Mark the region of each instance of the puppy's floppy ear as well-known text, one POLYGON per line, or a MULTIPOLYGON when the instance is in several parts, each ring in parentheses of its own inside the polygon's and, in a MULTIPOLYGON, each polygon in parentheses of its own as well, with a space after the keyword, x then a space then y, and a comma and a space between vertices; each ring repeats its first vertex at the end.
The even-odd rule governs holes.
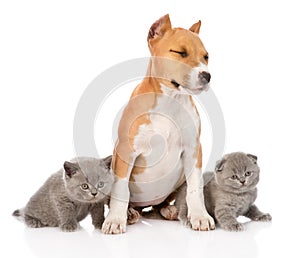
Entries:
POLYGON ((201 25, 201 21, 199 20, 198 22, 192 25, 189 29, 191 31, 197 34, 199 34, 200 29, 201 25))
POLYGON ((166 31, 171 30, 171 24, 169 16, 169 14, 166 14, 155 22, 156 23, 153 23, 149 31, 147 41, 148 39, 148 42, 156 38, 162 38, 166 31))
POLYGON ((222 171, 224 167, 225 159, 220 159, 222 160, 218 160, 216 163, 215 170, 215 172, 221 172, 222 171))
POLYGON ((70 179, 78 170, 79 172, 80 168, 78 164, 73 163, 66 161, 65 161, 63 166, 65 171, 66 177, 67 175, 70 179))
POLYGON ((253 164, 257 164, 257 158, 258 160, 257 156, 250 154, 245 154, 255 163, 253 164))
POLYGON ((107 169, 111 168, 112 156, 112 155, 108 156, 107 157, 103 159, 104 165, 105 163, 106 168, 109 168, 107 169))

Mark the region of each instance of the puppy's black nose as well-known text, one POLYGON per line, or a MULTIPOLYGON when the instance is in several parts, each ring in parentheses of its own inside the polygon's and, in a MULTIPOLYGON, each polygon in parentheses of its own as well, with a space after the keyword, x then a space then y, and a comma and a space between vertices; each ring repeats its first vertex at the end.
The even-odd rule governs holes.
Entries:
POLYGON ((203 71, 204 72, 200 72, 198 76, 200 81, 205 84, 210 82, 211 77, 210 73, 203 71))

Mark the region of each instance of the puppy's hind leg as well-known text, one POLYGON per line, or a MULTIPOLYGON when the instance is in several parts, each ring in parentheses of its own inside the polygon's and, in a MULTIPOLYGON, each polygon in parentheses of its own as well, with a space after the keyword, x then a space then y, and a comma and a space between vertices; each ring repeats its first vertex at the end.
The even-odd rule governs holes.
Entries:
POLYGON ((178 220, 178 212, 177 208, 173 205, 169 205, 160 209, 160 213, 165 219, 170 220, 178 220))
POLYGON ((127 211, 127 223, 130 225, 135 224, 140 219, 142 211, 143 210, 139 208, 135 208, 135 209, 131 207, 129 207, 127 211))
POLYGON ((165 219, 170 220, 178 220, 178 209, 173 205, 170 204, 175 200, 177 193, 177 191, 176 191, 172 193, 168 196, 168 197, 162 204, 158 205, 157 210, 158 208, 159 212, 165 219))

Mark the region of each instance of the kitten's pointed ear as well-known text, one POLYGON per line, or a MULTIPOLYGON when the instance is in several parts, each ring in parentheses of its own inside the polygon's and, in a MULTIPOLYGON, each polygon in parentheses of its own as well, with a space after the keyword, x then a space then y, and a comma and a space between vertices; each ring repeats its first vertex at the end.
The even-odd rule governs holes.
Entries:
POLYGON ((247 154, 247 156, 255 163, 253 164, 257 164, 257 158, 258 160, 257 156, 251 154, 247 154))
POLYGON ((65 173, 70 179, 79 169, 80 171, 80 168, 78 164, 70 163, 72 162, 65 161, 63 166, 65 171, 65 173))
POLYGON ((150 45, 151 45, 150 41, 154 39, 163 37, 163 36, 166 32, 167 31, 172 29, 170 20, 169 15, 170 14, 166 14, 155 22, 156 23, 153 23, 149 31, 147 39, 150 45))
POLYGON ((191 31, 197 34, 199 34, 200 29, 201 25, 201 21, 199 20, 198 22, 192 25, 189 29, 191 31))
POLYGON ((223 170, 225 161, 223 158, 222 160, 218 160, 216 163, 215 170, 215 172, 221 172, 223 170))
POLYGON ((112 156, 112 155, 109 156, 103 159, 104 165, 105 163, 106 168, 109 168, 107 169, 111 168, 112 156))

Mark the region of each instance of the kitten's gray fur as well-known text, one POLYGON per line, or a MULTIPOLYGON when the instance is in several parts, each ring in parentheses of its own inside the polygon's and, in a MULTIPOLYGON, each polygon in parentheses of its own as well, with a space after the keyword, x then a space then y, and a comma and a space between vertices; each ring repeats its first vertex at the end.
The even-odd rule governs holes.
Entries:
MULTIPOLYGON (((254 205, 257 195, 257 190, 256 186, 259 180, 259 176, 260 170, 257 164, 257 157, 253 155, 240 152, 235 152, 224 156, 222 160, 218 161, 216 165, 215 173, 209 172, 203 174, 204 180, 204 195, 206 208, 210 215, 214 217, 214 218, 221 228, 230 231, 238 231, 243 230, 243 225, 235 219, 240 215, 246 216, 252 220, 259 221, 269 221, 272 219, 270 215, 263 213, 254 205)), ((178 218, 183 224, 188 225, 186 197, 186 184, 184 184, 178 191, 175 203, 178 213, 178 218)))
POLYGON ((27 226, 35 228, 42 227, 60 227, 61 230, 68 232, 75 231, 78 227, 78 222, 84 219, 90 213, 92 218, 92 222, 96 229, 101 229, 104 218, 104 204, 106 197, 110 194, 112 185, 114 180, 114 177, 110 170, 111 156, 109 156, 104 159, 88 158, 81 157, 64 163, 64 168, 52 175, 36 193, 32 196, 24 209, 14 211, 13 215, 23 217, 27 226))

